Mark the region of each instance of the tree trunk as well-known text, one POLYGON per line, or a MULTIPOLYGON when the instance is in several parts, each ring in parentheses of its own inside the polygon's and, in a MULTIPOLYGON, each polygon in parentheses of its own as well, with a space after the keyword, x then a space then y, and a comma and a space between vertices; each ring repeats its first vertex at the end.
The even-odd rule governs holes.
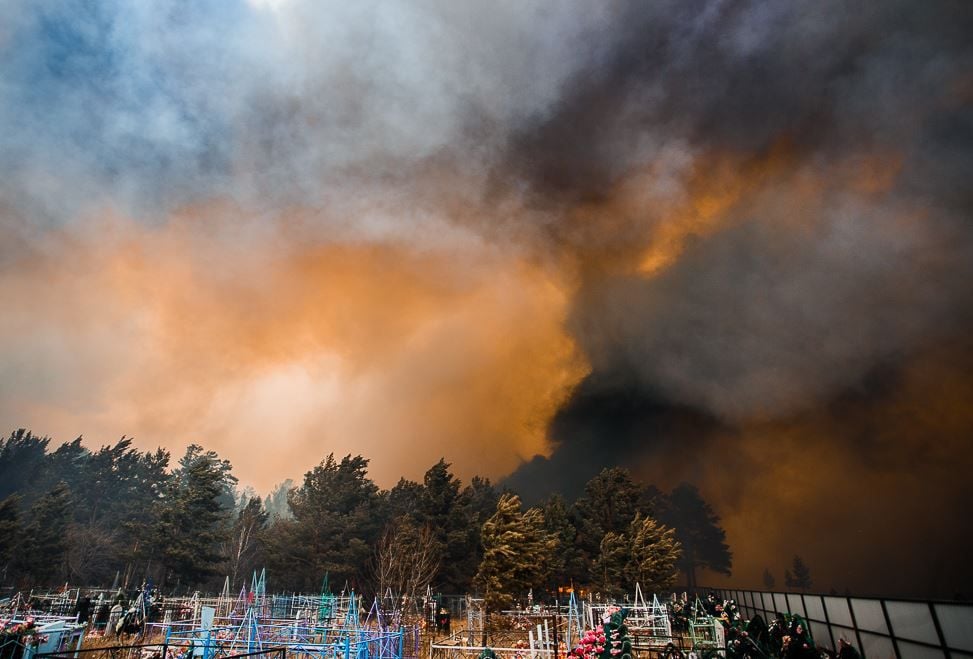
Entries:
POLYGON ((696 566, 695 562, 688 562, 686 573, 687 577, 687 586, 691 591, 695 591, 697 586, 696 579, 696 566))

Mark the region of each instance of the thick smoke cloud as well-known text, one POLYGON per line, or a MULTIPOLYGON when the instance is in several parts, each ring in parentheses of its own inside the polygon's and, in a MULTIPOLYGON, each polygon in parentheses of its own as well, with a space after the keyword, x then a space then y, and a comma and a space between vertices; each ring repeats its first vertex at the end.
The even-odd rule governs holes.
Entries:
POLYGON ((297 476, 330 452, 361 454, 374 458, 371 475, 388 487, 404 473, 418 478, 437 455, 455 456, 456 470, 467 478, 481 471, 500 475, 544 447, 544 425, 582 369, 562 331, 566 292, 546 273, 518 258, 477 248, 421 251, 395 243, 308 243, 282 229, 242 228, 241 213, 203 207, 152 229, 134 227, 127 220, 105 221, 92 234, 73 231, 46 235, 43 250, 29 248, 0 277, 0 296, 11 305, 0 333, 5 344, 0 418, 69 438, 82 431, 91 441, 109 441, 126 431, 147 448, 162 443, 178 452, 189 442, 202 443, 230 457, 240 478, 266 490, 283 476, 297 476))
MULTIPOLYGON (((934 521, 958 515, 971 463, 958 439, 969 435, 973 259, 971 15, 963 2, 794 3, 711 0, 596 3, 344 3, 303 0, 90 2, 0 4, 0 291, 9 308, 0 335, 0 421, 67 439, 82 431, 97 442, 132 433, 145 446, 201 441, 227 454, 244 479, 264 486, 299 473, 329 451, 371 454, 383 486, 447 456, 462 474, 505 475, 534 497, 576 487, 602 464, 624 463, 660 486, 696 481, 725 516, 743 582, 800 550, 838 587, 874 588, 880 574, 865 557, 894 537, 889 530, 858 532, 863 518, 888 516, 894 503, 862 504, 868 492, 903 488, 909 501, 929 500, 943 516, 931 518, 910 502, 901 512, 924 532, 948 536, 934 521), (861 549, 845 556, 804 529, 832 526, 861 549), (753 535, 754 518, 777 534, 753 535)), ((942 593, 950 574, 904 580, 899 589, 942 593)), ((889 561, 921 559, 920 544, 906 543, 889 561)))
POLYGON ((958 14, 891 3, 853 11, 840 4, 801 9, 770 3, 658 3, 628 8, 613 52, 573 81, 555 114, 521 130, 523 137, 510 159, 512 172, 529 180, 532 202, 563 207, 568 219, 550 229, 556 240, 581 253, 584 264, 597 263, 602 272, 584 280, 571 327, 597 371, 633 370, 637 379, 682 401, 731 417, 785 412, 814 403, 859 379, 877 364, 929 336, 966 320, 972 262, 968 191, 955 172, 969 170, 970 118, 962 95, 971 55, 958 14))
POLYGON ((970 462, 962 445, 969 431, 971 357, 966 339, 972 328, 973 239, 968 188, 973 142, 969 69, 973 53, 962 33, 971 27, 960 6, 893 3, 853 8, 835 2, 800 8, 780 3, 677 3, 629 8, 611 53, 572 82, 555 114, 525 129, 508 159, 513 178, 528 181, 529 203, 564 218, 547 229, 560 249, 574 253, 583 273, 568 325, 593 370, 552 422, 553 455, 528 462, 507 481, 539 499, 552 479, 571 495, 603 464, 624 464, 662 487, 694 481, 722 508, 737 559, 737 580, 757 585, 764 565, 780 574, 789 555, 804 551, 823 571, 818 587, 950 596, 972 584, 959 551, 924 568, 930 535, 959 537, 970 532, 961 512, 970 462), (889 517, 908 521, 894 528, 877 521, 889 517))
POLYGON ((418 2, 389 7, 374 3, 307 2, 253 3, 227 1, 134 3, 117 0, 103 3, 69 2, 52 5, 4 5, 2 113, 4 198, 35 221, 64 222, 76 217, 80 210, 110 204, 141 218, 201 199, 219 197, 272 212, 287 204, 344 206, 362 195, 410 187, 422 169, 447 160, 473 178, 513 125, 547 110, 582 56, 573 46, 601 29, 600 11, 561 11, 536 3, 501 2, 460 8, 446 3, 418 2))
POLYGON ((545 447, 545 424, 584 367, 562 329, 569 290, 558 271, 538 263, 513 239, 494 244, 472 227, 496 211, 480 203, 482 184, 513 126, 548 110, 584 55, 573 46, 604 30, 609 11, 556 11, 550 6, 512 2, 461 8, 445 3, 380 4, 303 2, 209 2, 5 4, 0 22, 0 219, 3 297, 15 306, 4 330, 2 419, 65 439, 83 431, 96 443, 127 432, 146 446, 200 441, 229 454, 243 479, 265 488, 285 476, 295 476, 331 450, 373 456, 373 475, 388 486, 404 473, 415 478, 441 455, 451 456, 460 475, 501 474, 545 447), (287 437, 270 456, 262 455, 268 433, 287 437))

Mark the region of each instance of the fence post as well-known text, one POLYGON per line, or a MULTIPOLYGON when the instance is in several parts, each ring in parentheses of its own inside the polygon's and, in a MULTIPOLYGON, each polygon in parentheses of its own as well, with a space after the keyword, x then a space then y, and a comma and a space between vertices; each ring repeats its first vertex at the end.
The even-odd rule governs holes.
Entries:
POLYGON ((827 603, 823 595, 817 596, 820 601, 822 608, 826 625, 831 643, 832 648, 838 648, 838 640, 835 636, 835 631, 832 626, 828 609, 827 603))
POLYGON ((344 659, 350 659, 350 637, 346 636, 344 640, 344 659))
POLYGON ((845 597, 852 622, 852 624, 860 653, 862 657, 867 659, 867 655, 864 649, 864 646, 862 642, 861 633, 859 629, 851 597, 845 597))
POLYGON ((558 625, 558 610, 559 604, 556 603, 555 608, 554 620, 553 629, 553 659, 559 659, 559 648, 558 625))
POLYGON ((947 659, 949 659, 952 655, 949 649, 936 611, 935 605, 931 600, 928 604, 936 633, 947 659))
POLYGON ((885 603, 885 599, 880 599, 879 602, 886 624, 893 648, 896 656, 901 656, 898 646, 897 639, 885 603))

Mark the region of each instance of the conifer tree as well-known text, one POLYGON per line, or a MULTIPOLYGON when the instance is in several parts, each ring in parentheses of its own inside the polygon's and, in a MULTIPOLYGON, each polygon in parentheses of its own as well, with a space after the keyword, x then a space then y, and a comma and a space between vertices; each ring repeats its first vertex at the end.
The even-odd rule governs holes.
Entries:
POLYGON ((617 533, 625 533, 638 511, 641 498, 641 493, 627 469, 616 467, 604 469, 586 484, 584 492, 575 503, 575 511, 579 520, 579 528, 585 542, 597 548, 603 535, 610 531, 617 533))
POLYGON ((221 461, 208 454, 197 454, 190 460, 184 459, 182 466, 171 478, 168 491, 161 507, 155 538, 162 562, 182 584, 199 584, 216 575, 222 562, 221 547, 226 538, 231 510, 224 506, 226 487, 225 469, 221 461))
POLYGON ((608 532, 623 535, 627 533, 631 522, 639 511, 643 498, 639 487, 634 483, 628 470, 618 467, 604 469, 586 483, 584 492, 577 500, 572 509, 572 517, 577 530, 576 543, 579 559, 575 562, 577 574, 572 575, 583 583, 602 583, 604 579, 604 565, 601 558, 601 543, 608 532))
POLYGON ((67 532, 71 517, 71 493, 67 485, 61 481, 37 500, 28 512, 29 523, 24 527, 22 549, 19 555, 22 569, 38 584, 50 584, 60 579, 64 571, 65 555, 68 547, 67 540, 67 532))
POLYGON ((472 582, 482 558, 482 548, 481 533, 483 525, 494 512, 500 495, 490 479, 474 476, 461 493, 462 505, 459 510, 458 519, 463 525, 461 533, 467 548, 461 564, 457 566, 455 573, 458 577, 453 584, 454 592, 468 592, 472 587, 472 582))
POLYGON ((487 610, 496 610, 510 607, 518 596, 522 596, 530 589, 542 585, 546 579, 548 557, 554 546, 554 542, 544 530, 542 512, 535 508, 522 512, 519 496, 504 492, 498 501, 495 513, 484 523, 481 534, 484 554, 474 581, 484 594, 487 610))
POLYGON ((800 556, 795 555, 792 562, 792 567, 793 573, 789 570, 785 571, 785 584, 788 588, 797 589, 805 592, 811 588, 812 582, 809 569, 800 556))
POLYGON ((332 454, 305 475, 303 485, 289 492, 289 505, 294 519, 279 520, 267 536, 268 567, 281 576, 281 586, 295 589, 316 588, 327 572, 334 583, 342 584, 346 582, 361 591, 365 568, 385 521, 378 488, 367 474, 368 460, 360 456, 345 456, 339 461, 332 454), (294 571, 295 564, 303 568, 298 571, 294 571))
POLYGON ((422 483, 417 489, 416 511, 414 517, 419 527, 427 527, 432 530, 434 542, 439 546, 435 548, 435 553, 443 558, 438 569, 438 583, 452 592, 455 588, 458 582, 462 582, 463 563, 470 550, 469 543, 469 527, 461 509, 464 503, 460 494, 461 487, 460 482, 449 470, 450 464, 442 459, 426 471, 422 483))
MULTIPOLYGON (((50 441, 47 437, 39 437, 24 429, 13 431, 7 439, 0 438, 0 497, 4 498, 17 492, 23 496, 30 494, 30 484, 36 481, 43 468, 45 452, 50 441)), ((33 501, 34 496, 27 496, 27 505, 33 501)))
POLYGON ((633 589, 636 583, 652 592, 659 592, 672 587, 678 572, 677 564, 681 550, 674 531, 660 524, 650 517, 638 514, 629 527, 627 535, 609 531, 602 539, 599 556, 596 562, 600 588, 603 594, 615 596, 633 589))
POLYGON ((419 503, 422 497, 423 485, 411 480, 402 477, 396 485, 389 490, 386 496, 387 512, 390 519, 396 519, 407 516, 416 522, 419 518, 419 503))
POLYGON ((630 528, 630 557, 626 569, 629 584, 636 582, 649 592, 662 592, 672 587, 676 580, 678 572, 678 561, 681 555, 681 547, 675 536, 675 531, 660 524, 651 517, 637 515, 630 528))
POLYGON ((726 541, 726 535, 720 524, 720 519, 711 506, 704 500, 695 486, 684 483, 674 489, 668 497, 658 499, 659 520, 676 530, 676 537, 682 548, 680 566, 686 576, 687 581, 686 585, 693 589, 696 585, 696 573, 699 568, 704 568, 727 575, 731 574, 732 555, 726 541))
POLYGON ((599 553, 594 565, 598 577, 597 582, 602 593, 613 597, 626 592, 625 575, 625 570, 631 558, 631 548, 629 539, 626 535, 609 531, 604 535, 600 544, 599 553))
POLYGON ((586 571, 581 565, 581 557, 578 551, 576 542, 577 530, 573 523, 568 509, 561 495, 554 494, 543 504, 544 528, 555 544, 551 557, 551 581, 550 586, 555 587, 570 584, 577 576, 586 571))
POLYGON ((0 574, 4 574, 7 567, 13 558, 21 539, 21 529, 19 509, 20 496, 12 495, 0 501, 0 574))
POLYGON ((769 568, 765 568, 763 575, 763 582, 765 587, 768 591, 773 590, 776 584, 775 578, 770 571, 769 568))

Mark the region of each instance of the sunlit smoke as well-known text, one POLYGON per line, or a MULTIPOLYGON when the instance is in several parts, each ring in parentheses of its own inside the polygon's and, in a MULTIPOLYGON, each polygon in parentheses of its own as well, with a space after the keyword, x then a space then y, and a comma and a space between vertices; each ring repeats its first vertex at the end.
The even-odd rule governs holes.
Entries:
MULTIPOLYGON (((905 456, 949 446, 970 427, 968 378, 973 358, 961 338, 973 329, 970 164, 973 160, 971 15, 962 3, 789 4, 683 0, 584 4, 508 1, 477 4, 418 0, 396 4, 279 0, 163 4, 113 1, 4 4, 0 17, 0 296, 8 304, 0 335, 0 420, 66 440, 82 433, 92 445, 132 434, 140 446, 203 444, 229 457, 242 481, 263 487, 301 473, 328 453, 363 453, 383 487, 447 457, 461 476, 505 476, 539 497, 583 479, 615 455, 632 455, 627 466, 661 485, 692 479, 723 512, 748 578, 788 543, 748 541, 742 532, 756 515, 832 567, 842 560, 788 510, 853 533, 860 517, 889 510, 848 504, 864 490, 937 483, 931 499, 944 506, 968 493, 969 457, 911 463, 905 456), (868 473, 852 486, 836 462, 868 473)), ((862 548, 888 541, 885 531, 863 536, 862 548)))

